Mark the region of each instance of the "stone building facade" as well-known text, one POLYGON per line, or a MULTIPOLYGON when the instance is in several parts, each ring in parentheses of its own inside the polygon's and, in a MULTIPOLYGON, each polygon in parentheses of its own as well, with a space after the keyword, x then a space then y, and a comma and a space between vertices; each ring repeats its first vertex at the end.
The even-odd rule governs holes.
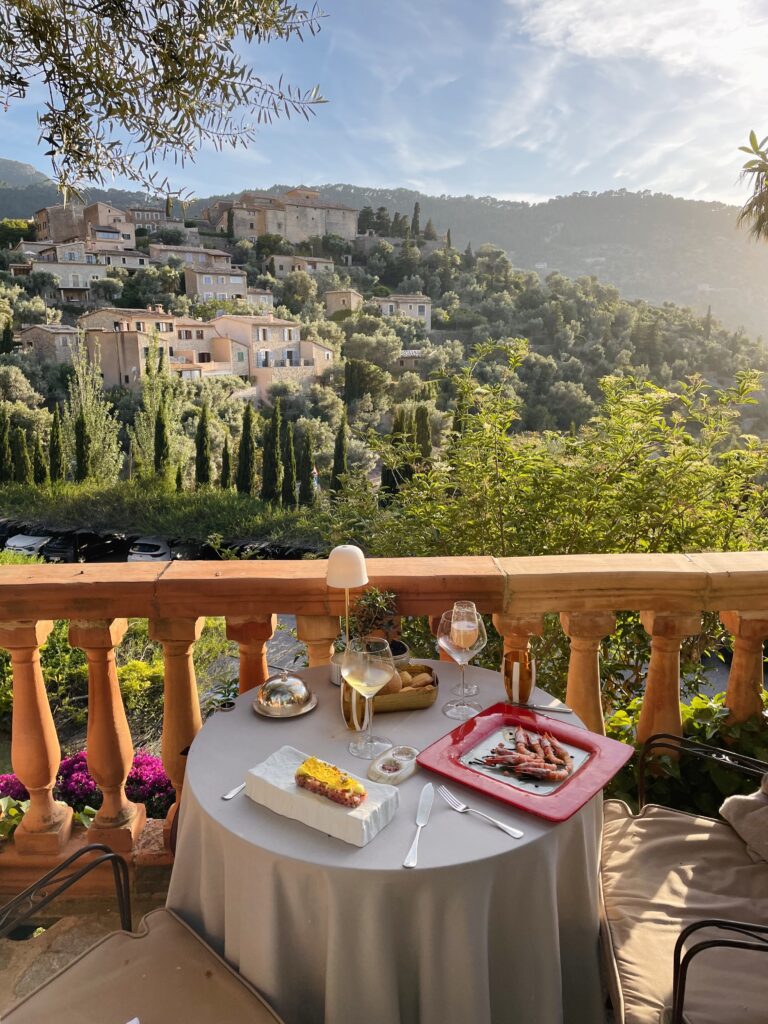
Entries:
POLYGON ((203 212, 203 217, 221 233, 227 233, 231 225, 234 237, 256 241, 259 235, 276 234, 293 243, 305 241, 311 237, 333 234, 351 242, 356 236, 358 211, 343 204, 324 201, 317 190, 301 186, 278 195, 245 191, 237 200, 219 200, 203 212))

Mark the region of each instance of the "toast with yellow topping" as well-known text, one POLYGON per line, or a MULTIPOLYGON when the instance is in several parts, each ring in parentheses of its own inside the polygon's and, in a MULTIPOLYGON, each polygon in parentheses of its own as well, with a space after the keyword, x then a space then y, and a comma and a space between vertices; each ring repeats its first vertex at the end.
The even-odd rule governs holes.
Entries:
POLYGON ((314 757, 309 757, 296 769, 295 780, 297 785, 346 807, 356 808, 366 799, 366 788, 359 782, 340 770, 338 767, 314 757))

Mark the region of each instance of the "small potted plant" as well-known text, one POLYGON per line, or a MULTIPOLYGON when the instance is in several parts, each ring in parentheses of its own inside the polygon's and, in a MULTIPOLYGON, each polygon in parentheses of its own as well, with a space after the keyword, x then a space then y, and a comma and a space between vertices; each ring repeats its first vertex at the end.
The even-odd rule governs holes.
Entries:
POLYGON ((358 598, 353 608, 350 618, 350 627, 352 635, 362 636, 371 635, 379 635, 388 638, 395 664, 403 664, 409 662, 410 650, 401 639, 391 639, 391 635, 395 628, 397 615, 396 604, 397 598, 395 593, 382 591, 375 587, 369 587, 358 598))

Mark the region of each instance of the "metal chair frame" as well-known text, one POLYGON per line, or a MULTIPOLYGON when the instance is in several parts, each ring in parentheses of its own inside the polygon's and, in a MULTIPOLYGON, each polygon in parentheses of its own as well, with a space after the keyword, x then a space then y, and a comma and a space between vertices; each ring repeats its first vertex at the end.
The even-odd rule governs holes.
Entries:
POLYGON ((0 909, 0 938, 4 937, 38 913, 60 895, 97 867, 107 863, 111 863, 121 926, 126 931, 132 931, 129 872, 127 861, 104 844, 89 844, 78 850, 11 900, 0 909), (87 854, 99 854, 78 867, 71 867, 87 854))
MULTIPOLYGON (((684 1024, 684 1004, 689 967, 695 957, 706 949, 717 948, 731 948, 768 953, 768 926, 758 925, 721 919, 706 919, 692 924, 683 929, 676 942, 674 951, 672 1016, 670 1024, 684 1024), (705 928, 717 929, 738 937, 710 938, 697 942, 685 951, 685 945, 690 936, 705 928)), ((724 767, 758 779, 768 772, 768 764, 757 759, 725 749, 709 746, 698 741, 670 734, 661 733, 650 736, 641 749, 637 766, 638 800, 640 810, 645 806, 645 780, 647 764, 652 751, 662 749, 671 750, 714 761, 724 767)))

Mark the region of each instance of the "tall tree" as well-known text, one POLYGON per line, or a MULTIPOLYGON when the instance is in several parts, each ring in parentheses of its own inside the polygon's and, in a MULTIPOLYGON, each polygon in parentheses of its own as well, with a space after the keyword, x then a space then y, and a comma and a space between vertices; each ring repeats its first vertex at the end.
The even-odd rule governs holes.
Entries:
POLYGON ((155 423, 154 464, 155 474, 160 477, 167 477, 171 463, 170 445, 165 407, 161 406, 157 413, 155 423))
POLYGON ((8 319, 5 324, 2 331, 2 335, 0 335, 0 354, 9 354, 13 352, 14 348, 14 338, 12 320, 8 319))
POLYGON ((371 206, 367 205, 362 208, 358 215, 358 234, 366 234, 371 229, 375 228, 375 217, 374 212, 371 206))
POLYGON ((236 480, 237 491, 241 494, 252 495, 255 489, 255 431, 254 410, 250 402, 246 402, 243 417, 241 435, 238 456, 238 462, 236 480))
POLYGON ((415 437, 416 445, 423 459, 427 460, 431 457, 432 451, 432 444, 429 408, 426 404, 419 404, 416 409, 415 426, 415 437))
POLYGON ((282 498, 282 505, 286 508, 295 508, 297 503, 297 471, 294 444, 293 424, 286 420, 283 432, 283 443, 281 447, 281 456, 283 467, 282 498))
POLYGON ((424 229, 423 235, 424 239, 429 241, 433 241, 437 239, 437 234, 432 221, 430 217, 424 229))
POLYGON ((75 481, 83 482, 91 476, 92 462, 91 453, 92 443, 87 420, 84 410, 81 410, 75 422, 75 481))
POLYGON ((750 233, 756 241, 768 239, 768 136, 759 142, 753 129, 749 134, 748 146, 738 147, 742 152, 747 153, 750 158, 742 167, 742 179, 749 180, 752 190, 752 194, 742 207, 737 219, 737 225, 749 225, 750 233))
POLYGON ((313 472, 314 462, 310 429, 305 429, 300 453, 299 464, 299 504, 303 506, 310 506, 314 504, 316 497, 313 472))
POLYGON ((230 241, 234 240, 235 235, 234 228, 234 208, 230 208, 227 212, 227 224, 226 233, 227 237, 230 241))
POLYGON ((414 238, 418 237, 420 233, 420 204, 417 200, 414 205, 413 213, 411 221, 411 233, 414 238))
POLYGON ((348 458, 347 419, 345 410, 342 415, 335 440, 333 461, 330 485, 331 493, 336 494, 342 487, 342 478, 348 473, 348 458))
POLYGON ((220 488, 228 491, 231 487, 231 457, 229 445, 229 435, 226 435, 222 454, 220 480, 220 488))
POLYGON ((0 484, 10 482, 13 478, 13 460, 10 441, 10 421, 4 405, 0 405, 0 484))
POLYGON ((279 397, 275 402, 271 419, 264 432, 261 497, 264 501, 276 504, 280 503, 282 498, 283 468, 281 456, 281 401, 279 397))
POLYGON ((62 446, 67 474, 74 469, 77 459, 76 422, 80 415, 84 416, 90 445, 89 452, 89 472, 105 485, 117 481, 123 462, 123 453, 120 441, 120 426, 112 406, 104 395, 99 348, 95 347, 90 355, 84 343, 78 342, 72 350, 72 372, 68 384, 68 395, 64 405, 61 424, 62 446))
POLYGON ((83 0, 46 7, 33 0, 15 0, 3 22, 0 52, 0 94, 6 104, 24 100, 38 77, 45 81, 45 99, 38 114, 41 140, 51 157, 54 179, 65 197, 87 185, 102 185, 116 177, 128 179, 152 194, 174 195, 163 173, 152 170, 155 163, 171 157, 184 164, 204 143, 245 145, 255 137, 256 124, 298 111, 307 116, 322 99, 316 87, 306 90, 268 81, 252 66, 250 43, 315 34, 320 24, 317 10, 304 10, 289 0, 254 0, 247 4, 212 4, 181 0, 170 6, 163 0, 145 0, 105 8, 101 0, 83 0))
POLYGON ((63 479, 63 465, 61 431, 61 424, 58 405, 56 405, 53 414, 49 446, 49 454, 50 478, 52 483, 57 483, 63 479))
POLYGON ((180 449, 181 394, 176 383, 171 377, 159 347, 157 334, 152 334, 145 362, 145 371, 141 381, 141 407, 135 416, 133 426, 128 429, 136 470, 149 476, 153 475, 155 458, 154 448, 156 419, 160 407, 164 406, 171 450, 171 463, 183 461, 180 449))
POLYGON ((452 247, 451 233, 451 229, 449 227, 446 234, 446 248, 451 249, 452 247))
POLYGON ((391 233, 391 219, 387 208, 382 206, 377 209, 374 220, 374 228, 377 234, 381 236, 389 236, 391 233))
POLYGON ((33 482, 33 473, 32 464, 29 455, 25 433, 20 427, 15 427, 12 433, 13 478, 16 483, 28 485, 33 482))
POLYGON ((33 459, 33 478, 36 485, 41 486, 47 483, 49 479, 49 475, 42 444, 39 433, 35 435, 35 441, 33 459))
POLYGON ((209 421, 209 408, 206 400, 202 407, 198 422, 195 441, 196 448, 195 467, 196 486, 207 486, 211 481, 211 455, 209 421))

